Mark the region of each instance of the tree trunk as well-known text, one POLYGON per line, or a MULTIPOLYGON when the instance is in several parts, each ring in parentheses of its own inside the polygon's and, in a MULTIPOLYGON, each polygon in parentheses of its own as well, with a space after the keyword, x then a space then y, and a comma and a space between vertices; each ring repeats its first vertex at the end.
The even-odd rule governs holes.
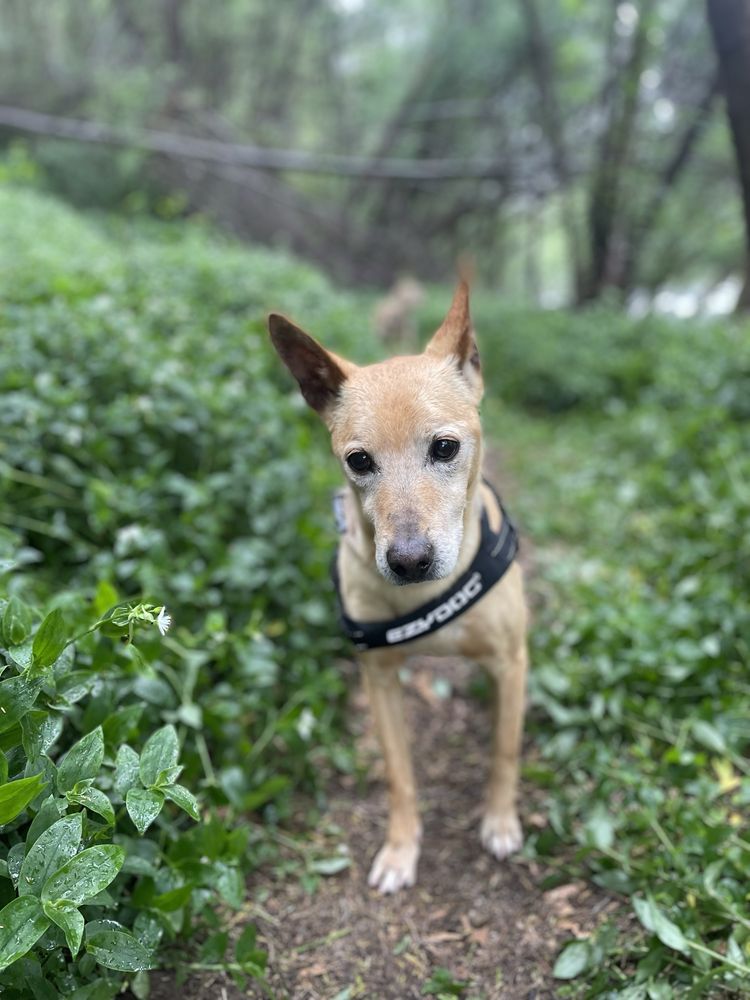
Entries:
POLYGON ((625 299, 633 291, 637 281, 639 264, 643 249, 654 231, 671 191, 676 187, 703 135, 710 118, 712 106, 719 90, 718 77, 714 74, 708 81, 702 97, 696 106, 693 115, 678 140, 672 154, 666 162, 657 179, 654 191, 641 214, 633 220, 625 240, 624 259, 622 268, 618 278, 618 287, 625 299))
POLYGON ((718 58, 722 88, 725 96, 729 121, 735 152, 737 168, 744 210, 746 253, 744 273, 744 286, 737 305, 738 311, 750 311, 750 0, 707 0, 708 17, 718 58))
POLYGON ((588 207, 589 255, 589 271, 578 304, 598 299, 607 287, 617 286, 624 263, 621 190, 624 170, 626 169, 637 116, 640 81, 648 49, 648 31, 654 0, 643 0, 628 59, 617 82, 617 99, 613 100, 601 144, 598 164, 594 172, 588 207))
POLYGON ((562 223, 569 249, 571 270, 570 281, 574 300, 582 296, 584 276, 579 228, 571 187, 572 175, 563 127, 563 119, 557 96, 557 83, 553 52, 546 36, 536 0, 520 0, 521 13, 526 27, 529 60, 538 92, 541 124, 550 150, 552 164, 559 190, 562 223))

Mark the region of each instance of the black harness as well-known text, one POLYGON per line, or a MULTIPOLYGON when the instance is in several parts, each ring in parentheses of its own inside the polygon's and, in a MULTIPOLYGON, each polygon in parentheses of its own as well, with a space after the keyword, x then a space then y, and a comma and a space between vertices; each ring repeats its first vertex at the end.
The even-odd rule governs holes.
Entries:
MULTIPOLYGON (((487 483, 498 503, 502 516, 502 522, 498 533, 492 530, 486 508, 482 510, 481 537, 478 549, 470 566, 455 582, 450 589, 403 616, 383 621, 366 622, 356 621, 347 615, 342 598, 336 556, 332 566, 332 574, 338 597, 341 624, 344 631, 359 650, 399 645, 435 632, 465 612, 505 575, 518 552, 518 535, 494 488, 487 483)), ((339 533, 347 531, 343 508, 343 495, 339 493, 334 496, 334 512, 339 533)))

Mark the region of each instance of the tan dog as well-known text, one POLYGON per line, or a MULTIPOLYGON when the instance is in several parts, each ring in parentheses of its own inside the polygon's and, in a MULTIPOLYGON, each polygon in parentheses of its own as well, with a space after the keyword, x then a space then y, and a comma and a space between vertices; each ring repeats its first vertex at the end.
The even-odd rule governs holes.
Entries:
POLYGON ((416 336, 417 328, 414 313, 424 300, 425 294, 422 285, 412 277, 401 277, 388 293, 377 305, 373 314, 373 323, 378 337, 385 343, 395 343, 412 335, 416 336))
MULTIPOLYGON (((333 451, 340 460, 348 482, 345 498, 347 529, 339 549, 338 570, 346 613, 366 623, 403 615, 440 594, 469 567, 479 544, 483 504, 496 531, 502 516, 492 492, 482 483, 482 442, 478 405, 484 390, 479 357, 470 319, 467 284, 461 281, 447 316, 422 355, 394 358, 361 368, 331 353, 282 316, 270 315, 269 326, 274 346, 298 382, 305 400, 320 414, 331 432, 333 451)), ((410 654, 463 655, 481 663, 495 680, 494 728, 486 803, 480 830, 481 844, 500 860, 520 848, 522 841, 516 799, 525 692, 527 614, 520 566, 514 561, 503 577, 469 609, 437 631, 404 645, 362 653, 362 666, 386 765, 390 792, 388 835, 372 866, 368 882, 385 894, 414 884, 420 848, 421 826, 398 671, 410 654)))

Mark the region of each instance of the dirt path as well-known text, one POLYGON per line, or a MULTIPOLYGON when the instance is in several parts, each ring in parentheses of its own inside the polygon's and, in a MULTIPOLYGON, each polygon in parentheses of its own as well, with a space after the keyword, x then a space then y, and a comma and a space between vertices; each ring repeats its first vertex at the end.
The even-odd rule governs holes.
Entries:
MULTIPOLYGON (((546 873, 534 862, 519 857, 499 864, 480 848, 477 835, 481 794, 486 772, 490 712, 467 691, 473 674, 463 663, 425 660, 414 663, 405 689, 423 810, 424 838, 417 888, 393 897, 381 897, 366 886, 368 867, 383 837, 386 811, 384 777, 364 701, 352 666, 352 726, 361 758, 369 764, 365 789, 350 777, 329 788, 329 807, 313 837, 331 854, 331 843, 345 843, 352 860, 349 869, 321 880, 312 895, 301 886, 298 869, 285 876, 277 871, 256 873, 248 886, 261 945, 269 952, 268 981, 277 1000, 408 1000, 420 997, 437 969, 449 970, 452 979, 467 983, 464 993, 444 993, 479 1000, 522 1000, 555 996, 551 967, 561 943, 600 922, 610 903, 580 882, 544 891, 539 887, 546 873)), ((213 997, 230 1000, 242 995, 227 977, 221 976, 192 980, 182 992, 183 1000, 213 997)), ((522 819, 527 830, 546 822, 527 791, 521 802, 522 819)), ((257 987, 245 995, 264 996, 257 987)), ((175 994, 155 990, 156 998, 175 994)))
MULTIPOLYGON (((277 992, 296 1000, 330 1000, 348 989, 343 996, 399 1000, 424 996, 422 989, 438 967, 449 970, 454 979, 470 983, 463 996, 493 998, 540 998, 554 995, 550 968, 561 940, 591 920, 594 900, 585 886, 573 885, 545 893, 538 888, 539 869, 524 859, 499 864, 480 848, 477 833, 489 742, 489 711, 465 693, 472 674, 462 663, 440 664, 434 671, 427 661, 419 662, 407 686, 407 702, 423 808, 424 840, 416 890, 391 897, 380 897, 366 886, 368 868, 385 832, 386 798, 381 766, 361 694, 354 697, 360 754, 371 762, 368 785, 363 793, 345 785, 332 790, 328 821, 342 829, 352 857, 352 868, 325 881, 315 895, 307 896, 298 885, 262 879, 269 894, 265 907, 272 920, 260 921, 262 933, 273 953, 270 979, 277 992), (435 678, 452 680, 453 695, 437 697, 435 678)), ((545 822, 526 802, 525 825, 545 822)))

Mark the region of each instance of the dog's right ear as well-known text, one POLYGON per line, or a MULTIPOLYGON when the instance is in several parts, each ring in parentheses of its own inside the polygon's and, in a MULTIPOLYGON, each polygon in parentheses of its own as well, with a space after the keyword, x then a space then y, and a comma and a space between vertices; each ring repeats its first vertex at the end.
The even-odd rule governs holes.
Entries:
POLYGON ((274 347, 289 370, 298 382, 303 396, 308 404, 325 418, 335 401, 344 382, 355 366, 325 349, 314 339, 283 316, 278 314, 269 314, 268 325, 274 347))

